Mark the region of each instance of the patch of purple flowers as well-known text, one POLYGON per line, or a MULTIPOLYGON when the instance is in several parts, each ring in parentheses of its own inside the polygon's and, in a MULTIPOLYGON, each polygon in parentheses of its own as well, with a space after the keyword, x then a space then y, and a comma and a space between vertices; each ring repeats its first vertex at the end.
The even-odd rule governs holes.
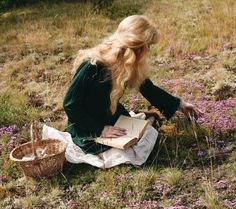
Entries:
POLYGON ((197 101, 196 106, 200 108, 203 112, 203 114, 198 118, 197 122, 204 125, 209 128, 213 131, 214 135, 219 136, 217 135, 225 134, 231 131, 236 130, 236 121, 229 113, 229 111, 236 107, 236 98, 229 98, 225 100, 217 101, 201 100, 197 101))
POLYGON ((157 208, 158 206, 158 202, 154 200, 143 200, 145 201, 137 202, 138 201, 130 202, 128 206, 128 207, 132 209, 137 209, 141 208, 146 209, 157 208))
POLYGON ((168 186, 162 183, 161 181, 157 180, 153 186, 153 190, 154 188, 160 195, 165 196, 168 190, 168 186))
POLYGON ((187 207, 183 206, 172 206, 164 208, 165 209, 187 209, 187 207))
POLYGON ((202 157, 206 155, 206 153, 204 151, 200 150, 198 150, 197 155, 198 157, 202 157))
POLYGON ((199 197, 195 203, 196 206, 204 206, 205 204, 205 202, 203 198, 201 197, 199 197))
POLYGON ((7 136, 6 135, 10 137, 8 142, 6 143, 2 143, 4 142, 0 141, 0 151, 4 149, 5 148, 7 148, 9 150, 13 149, 17 144, 17 140, 19 137, 18 129, 16 125, 13 125, 9 126, 0 128, 0 139, 1 141, 1 137, 7 136))
POLYGON ((77 204, 76 201, 71 199, 70 201, 69 199, 68 203, 67 201, 65 205, 67 209, 71 209, 76 207, 77 204))
POLYGON ((226 208, 232 209, 236 208, 236 199, 230 200, 226 199, 226 201, 225 199, 223 203, 226 208))
POLYGON ((129 111, 135 111, 135 110, 137 107, 137 103, 139 100, 138 96, 132 96, 129 100, 129 111))
POLYGON ((17 126, 16 125, 13 125, 9 126, 0 128, 0 137, 6 134, 10 134, 11 135, 15 133, 16 133, 17 129, 17 126))
POLYGON ((180 96, 182 98, 186 101, 196 104, 194 105, 203 112, 198 118, 197 122, 208 128, 213 132, 213 136, 219 136, 236 130, 236 121, 234 117, 230 113, 231 110, 236 107, 236 98, 231 97, 224 100, 217 101, 211 100, 205 95, 205 89, 203 85, 195 81, 180 79, 175 79, 171 80, 162 80, 162 84, 165 86, 163 87, 170 90, 175 89, 180 96), (183 91, 184 88, 184 93, 183 91))
POLYGON ((217 182, 216 187, 218 189, 226 189, 228 187, 227 182, 228 181, 222 180, 221 180, 217 182))
POLYGON ((0 184, 6 181, 6 177, 2 175, 0 175, 0 184))
POLYGON ((131 173, 126 173, 121 175, 120 175, 116 177, 116 180, 119 181, 131 179, 133 178, 133 174, 131 173))

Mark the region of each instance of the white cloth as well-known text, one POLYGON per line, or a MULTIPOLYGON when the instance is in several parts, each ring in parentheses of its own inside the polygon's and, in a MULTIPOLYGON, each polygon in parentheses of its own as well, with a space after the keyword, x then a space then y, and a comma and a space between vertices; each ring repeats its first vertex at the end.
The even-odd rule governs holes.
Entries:
POLYGON ((79 147, 73 143, 71 135, 67 132, 62 132, 54 128, 53 128, 46 125, 43 126, 42 135, 42 139, 46 139, 50 138, 57 139, 61 140, 67 144, 65 155, 66 160, 72 163, 87 163, 96 167, 103 168, 104 168, 104 162, 99 156, 91 154, 85 154, 80 147, 79 147))
POLYGON ((105 168, 110 168, 123 163, 131 164, 137 166, 139 166, 146 162, 147 159, 153 149, 157 139, 158 133, 153 127, 149 125, 146 129, 143 136, 136 145, 134 145, 130 147, 125 150, 118 149, 116 148, 112 148, 98 155, 103 159, 105 168))
POLYGON ((74 144, 72 140, 71 135, 67 132, 62 132, 54 128, 44 125, 42 132, 42 138, 45 139, 52 138, 61 140, 67 144, 65 155, 67 161, 78 164, 79 163, 86 163, 99 168, 110 168, 122 164, 142 165, 146 161, 152 150, 156 142, 157 137, 159 133, 153 127, 149 125, 146 129, 143 136, 136 145, 132 146, 125 150, 121 150, 116 148, 112 148, 98 155, 88 154, 84 153, 81 148, 74 144))

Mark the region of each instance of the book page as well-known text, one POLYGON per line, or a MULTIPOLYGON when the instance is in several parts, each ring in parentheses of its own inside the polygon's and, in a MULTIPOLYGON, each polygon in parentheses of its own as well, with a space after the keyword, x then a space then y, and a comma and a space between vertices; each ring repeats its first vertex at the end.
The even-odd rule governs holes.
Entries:
POLYGON ((123 128, 127 130, 127 135, 125 136, 131 136, 136 138, 140 138, 142 135, 148 123, 148 121, 143 119, 134 118, 126 116, 121 115, 117 121, 114 126, 117 127, 123 128))
POLYGON ((139 119, 121 115, 117 121, 114 126, 126 129, 127 134, 126 135, 114 138, 105 138, 99 137, 95 139, 96 143, 98 143, 102 144, 121 149, 125 149, 137 143, 140 138, 141 138, 148 123, 148 121, 147 120, 139 119))
POLYGON ((97 138, 96 141, 98 143, 114 147, 121 149, 125 149, 129 146, 137 143, 138 139, 136 138, 125 136, 120 136, 122 137, 112 138, 97 138))

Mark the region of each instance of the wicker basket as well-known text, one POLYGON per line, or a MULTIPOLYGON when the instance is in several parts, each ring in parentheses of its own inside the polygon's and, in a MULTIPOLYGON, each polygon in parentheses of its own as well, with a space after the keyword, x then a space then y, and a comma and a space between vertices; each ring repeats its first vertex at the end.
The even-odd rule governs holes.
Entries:
POLYGON ((33 130, 34 128, 32 124, 31 126, 31 138, 32 142, 26 143, 19 146, 12 150, 10 154, 10 159, 16 162, 17 164, 23 172, 25 176, 40 178, 46 176, 50 176, 60 171, 62 171, 64 160, 65 162, 65 156, 66 144, 63 142, 57 139, 33 140, 37 137, 33 130), (45 152, 46 156, 40 157, 37 156, 36 150, 37 148, 41 148, 45 150, 45 152), (33 153, 34 159, 27 160, 29 159, 21 159, 24 157, 33 153))

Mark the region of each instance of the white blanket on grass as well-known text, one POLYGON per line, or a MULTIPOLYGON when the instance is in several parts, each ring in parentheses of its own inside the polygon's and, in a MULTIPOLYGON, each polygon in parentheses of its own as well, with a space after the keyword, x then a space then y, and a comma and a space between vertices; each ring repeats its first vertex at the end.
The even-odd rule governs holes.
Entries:
MULTIPOLYGON (((63 132, 49 126, 45 125, 44 124, 42 132, 42 138, 45 139, 52 138, 61 140, 67 144, 65 155, 66 160, 72 163, 76 163, 77 164, 82 163, 86 163, 99 168, 110 168, 120 164, 126 163, 136 165, 141 165, 146 161, 154 146, 158 135, 158 133, 152 126, 148 126, 145 131, 143 136, 137 144, 125 150, 115 149, 117 148, 112 148, 98 155, 88 154, 84 153, 82 149, 73 143, 71 135, 67 132, 63 132)), ((143 115, 132 115, 130 116, 139 117, 143 117, 143 115)))

